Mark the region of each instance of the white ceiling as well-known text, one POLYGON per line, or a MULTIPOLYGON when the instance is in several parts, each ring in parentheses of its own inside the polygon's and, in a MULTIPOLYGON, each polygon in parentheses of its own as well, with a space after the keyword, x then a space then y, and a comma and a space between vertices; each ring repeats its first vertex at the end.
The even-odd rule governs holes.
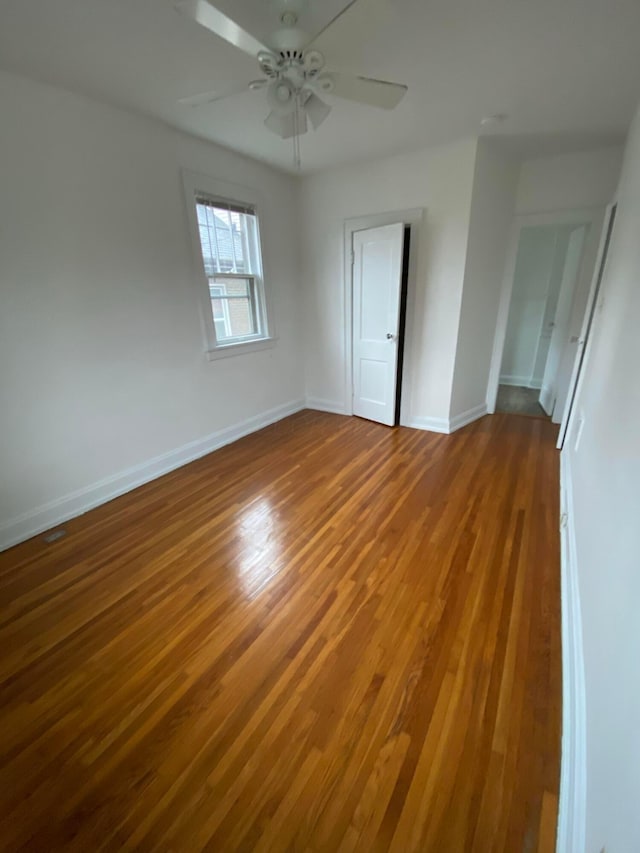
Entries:
MULTIPOLYGON (((302 139, 303 171, 312 171, 360 159, 437 144, 478 133, 483 115, 507 112, 509 119, 491 132, 509 136, 511 145, 531 153, 591 147, 623 137, 640 94, 640 0, 360 0, 320 43, 329 67, 407 84, 410 92, 396 110, 388 112, 333 99, 333 111, 322 127, 302 139)), ((198 108, 177 104, 177 98, 260 77, 256 62, 176 12, 168 0, 0 0, 0 67, 159 118, 174 126, 292 171, 292 145, 270 134, 262 123, 268 112, 263 92, 251 92, 198 108)), ((217 5, 260 38, 266 38, 273 12, 269 0, 217 0, 217 5)), ((347 0, 311 0, 311 28, 322 27, 347 0)))

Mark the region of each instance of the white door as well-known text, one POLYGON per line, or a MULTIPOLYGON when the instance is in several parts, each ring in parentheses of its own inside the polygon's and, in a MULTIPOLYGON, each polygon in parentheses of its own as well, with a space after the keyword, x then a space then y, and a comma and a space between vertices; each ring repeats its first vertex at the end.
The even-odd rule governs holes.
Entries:
POLYGON ((586 346, 593 322, 601 283, 603 276, 613 229, 617 207, 614 203, 608 206, 601 237, 595 269, 579 336, 576 345, 566 397, 564 408, 561 414, 561 424, 558 437, 557 448, 562 448, 567 429, 577 385, 582 367, 586 346))
POLYGON ((354 232, 353 240, 353 410, 356 415, 392 426, 395 421, 399 318, 401 290, 404 231, 402 222, 390 225, 354 232))
POLYGON ((569 324, 574 293, 580 267, 584 242, 588 226, 582 226, 571 233, 568 244, 563 274, 560 286, 558 301, 554 319, 554 324, 545 367, 539 399, 540 404, 548 415, 552 415, 557 395, 557 380, 559 368, 568 342, 569 324))

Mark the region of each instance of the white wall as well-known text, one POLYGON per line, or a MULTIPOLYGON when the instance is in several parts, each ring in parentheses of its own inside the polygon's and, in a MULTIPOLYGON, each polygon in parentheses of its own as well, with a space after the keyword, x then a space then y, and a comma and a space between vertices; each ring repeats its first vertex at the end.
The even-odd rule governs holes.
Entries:
POLYGON ((609 202, 618 182, 622 152, 622 147, 617 146, 587 152, 569 153, 555 156, 526 160, 522 165, 518 182, 516 200, 516 213, 521 214, 568 210, 578 208, 604 206, 609 202))
POLYGON ((255 162, 174 131, 161 124, 4 73, 0 75, 0 282, 0 436, 0 542, 37 526, 41 508, 54 502, 45 519, 64 514, 66 497, 149 460, 290 403, 303 398, 303 374, 300 356, 295 180, 255 162), (205 360, 196 293, 197 272, 192 259, 180 171, 183 167, 259 190, 266 202, 261 224, 267 286, 272 289, 278 343, 274 349, 211 362, 205 360))
MULTIPOLYGON (((480 138, 477 149, 463 292, 450 411, 451 424, 464 422, 466 413, 481 413, 484 405, 489 377, 500 297, 512 220, 515 215, 605 206, 617 186, 622 149, 617 147, 528 160, 519 163, 489 140, 480 138)), ((531 376, 535 370, 528 350, 525 356, 513 358, 519 362, 527 361, 526 375, 531 376)), ((516 375, 525 368, 520 364, 502 371, 516 375)), ((532 335, 533 362, 539 333, 532 335)))
POLYGON ((402 391, 409 396, 409 415, 413 422, 448 419, 466 251, 476 148, 475 140, 466 140, 452 145, 374 161, 302 178, 300 192, 304 283, 306 303, 306 377, 308 397, 342 410, 347 396, 344 313, 343 233, 344 219, 406 209, 425 208, 425 218, 421 229, 417 268, 417 282, 412 314, 408 317, 405 362, 409 362, 413 381, 402 391))
POLYGON ((603 306, 597 315, 573 418, 563 452, 568 487, 573 496, 572 517, 568 520, 575 537, 575 562, 581 603, 586 697, 587 796, 586 805, 586 852, 597 853, 605 846, 608 853, 636 853, 640 848, 640 730, 640 451, 640 165, 640 110, 630 132, 620 181, 618 212, 602 288, 603 306), (578 449, 576 443, 581 421, 583 425, 578 449))
POLYGON ((479 139, 475 166, 467 252, 450 411, 450 418, 455 426, 456 419, 466 420, 468 414, 484 410, 507 246, 513 214, 519 162, 484 139, 479 139))

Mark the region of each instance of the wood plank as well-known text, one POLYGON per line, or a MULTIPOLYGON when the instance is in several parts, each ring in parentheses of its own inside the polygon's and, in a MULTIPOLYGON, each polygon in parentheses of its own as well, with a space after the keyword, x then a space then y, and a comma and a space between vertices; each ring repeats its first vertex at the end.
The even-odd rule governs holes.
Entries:
POLYGON ((557 817, 561 708, 557 428, 543 420, 507 415, 489 416, 448 437, 315 412, 301 412, 66 523, 67 536, 47 545, 40 536, 0 555, 0 681, 2 688, 0 739, 0 850, 170 850, 481 851, 552 850, 557 817))

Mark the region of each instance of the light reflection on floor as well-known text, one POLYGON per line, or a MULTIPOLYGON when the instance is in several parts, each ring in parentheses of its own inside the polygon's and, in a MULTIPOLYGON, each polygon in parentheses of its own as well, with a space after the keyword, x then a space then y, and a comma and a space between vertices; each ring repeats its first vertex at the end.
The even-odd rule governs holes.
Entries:
POLYGON ((239 516, 236 527, 241 544, 235 563, 241 587, 246 597, 250 599, 255 598, 279 572, 281 565, 281 524, 268 496, 260 496, 245 507, 239 516))

